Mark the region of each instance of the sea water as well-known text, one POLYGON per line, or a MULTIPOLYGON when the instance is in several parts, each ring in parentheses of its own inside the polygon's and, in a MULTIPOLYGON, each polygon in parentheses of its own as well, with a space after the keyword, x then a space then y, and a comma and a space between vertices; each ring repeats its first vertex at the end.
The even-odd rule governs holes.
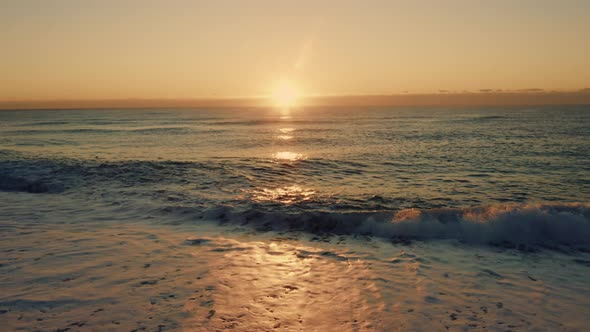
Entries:
POLYGON ((588 222, 590 191, 590 108, 583 106, 554 106, 529 108, 440 108, 290 109, 197 109, 0 111, 0 190, 41 193, 57 196, 73 196, 138 207, 139 218, 159 212, 191 214, 195 220, 212 220, 244 224, 252 222, 265 229, 301 229, 320 232, 351 233, 419 238, 448 237, 472 241, 585 242, 590 236, 588 222), (409 223, 435 223, 419 229, 409 223), (405 221, 398 227, 390 226, 392 220, 405 221), (494 220, 498 226, 483 225, 494 220))
POLYGON ((190 109, 0 111, 0 317, 8 329, 42 330, 73 329, 208 331, 212 330, 357 331, 493 330, 584 331, 589 323, 586 313, 590 300, 590 108, 586 106, 551 106, 543 107, 418 108, 190 109))

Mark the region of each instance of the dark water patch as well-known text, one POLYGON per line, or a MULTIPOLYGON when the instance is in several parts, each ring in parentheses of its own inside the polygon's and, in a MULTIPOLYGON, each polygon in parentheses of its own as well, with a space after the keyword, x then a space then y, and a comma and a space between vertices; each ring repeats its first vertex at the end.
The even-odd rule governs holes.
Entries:
POLYGON ((508 116, 498 115, 486 115, 484 116, 472 117, 461 119, 454 119, 450 121, 456 122, 479 123, 494 122, 504 120, 508 120, 512 119, 508 116))
POLYGON ((578 259, 573 259, 573 263, 574 261, 575 263, 589 267, 590 267, 590 260, 578 259))
POLYGON ((320 255, 324 257, 328 257, 339 261, 348 261, 348 258, 340 255, 334 252, 330 251, 325 251, 320 254, 320 255))
POLYGON ((483 269, 479 274, 478 272, 478 276, 482 276, 491 277, 495 279, 503 279, 504 277, 496 272, 490 269, 483 269))
POLYGON ((53 183, 47 183, 40 180, 30 180, 25 178, 8 176, 6 175, 0 175, 0 191, 13 191, 18 192, 39 193, 60 192, 64 190, 63 186, 53 183))
POLYGON ((3 307, 13 308, 17 308, 21 310, 36 310, 51 309, 63 307, 76 307, 81 305, 106 302, 113 299, 107 298, 100 299, 94 300, 83 300, 72 298, 66 298, 51 300, 40 300, 28 299, 24 298, 22 299, 16 299, 12 300, 0 301, 0 306, 3 307))
POLYGON ((28 122, 16 125, 17 126, 21 127, 28 126, 47 126, 66 125, 70 125, 73 123, 70 121, 38 121, 36 122, 28 122))
POLYGON ((190 238, 185 240, 185 244, 189 245, 198 246, 211 242, 211 239, 203 238, 190 238))

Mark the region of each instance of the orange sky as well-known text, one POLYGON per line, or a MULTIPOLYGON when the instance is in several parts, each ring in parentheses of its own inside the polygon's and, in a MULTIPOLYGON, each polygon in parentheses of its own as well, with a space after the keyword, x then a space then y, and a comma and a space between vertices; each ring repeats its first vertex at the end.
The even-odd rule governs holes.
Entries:
POLYGON ((390 1, 226 1, 90 1, 52 1, 4 0, 0 12, 0 40, 3 44, 0 59, 0 100, 97 99, 219 98, 263 96, 269 94, 275 81, 285 79, 293 81, 304 94, 321 95, 423 93, 443 91, 477 91, 488 88, 513 90, 531 88, 574 90, 590 87, 590 44, 587 40, 590 29, 590 1, 390 1))

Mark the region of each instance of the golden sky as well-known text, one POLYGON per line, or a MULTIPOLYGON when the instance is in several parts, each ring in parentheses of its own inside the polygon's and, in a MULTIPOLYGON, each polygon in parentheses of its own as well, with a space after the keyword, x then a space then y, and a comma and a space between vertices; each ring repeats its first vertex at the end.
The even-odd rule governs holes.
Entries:
POLYGON ((590 0, 430 1, 325 1, 217 0, 213 1, 85 0, 2 0, 0 4, 0 100, 159 98, 224 98, 268 95, 274 84, 282 80, 292 81, 304 94, 325 95, 419 93, 489 89, 523 89, 532 88, 574 90, 590 87, 590 0))

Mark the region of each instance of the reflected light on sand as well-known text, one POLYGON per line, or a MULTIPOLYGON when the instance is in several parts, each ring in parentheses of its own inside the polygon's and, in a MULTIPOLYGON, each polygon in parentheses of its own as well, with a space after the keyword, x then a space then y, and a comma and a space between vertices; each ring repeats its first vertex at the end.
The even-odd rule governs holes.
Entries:
MULTIPOLYGON (((375 322, 384 310, 379 290, 372 281, 374 277, 363 260, 350 257, 338 251, 326 251, 326 249, 287 243, 238 241, 220 238, 209 238, 198 247, 199 253, 194 256, 204 258, 208 262, 207 273, 197 280, 198 286, 191 300, 186 302, 183 310, 189 314, 182 324, 182 331, 214 331, 218 330, 247 331, 334 331, 337 326, 343 331, 367 331, 375 329, 359 329, 363 320, 375 322)), ((378 323, 375 330, 387 330, 378 323)))
POLYGON ((252 191, 252 200, 256 202, 265 202, 269 201, 281 203, 285 204, 289 204, 306 201, 310 200, 314 195, 315 191, 308 188, 304 188, 296 185, 277 188, 264 188, 252 191))
POLYGON ((274 154, 273 153, 273 158, 282 161, 295 161, 305 159, 304 155, 298 153, 287 151, 282 151, 274 154))

